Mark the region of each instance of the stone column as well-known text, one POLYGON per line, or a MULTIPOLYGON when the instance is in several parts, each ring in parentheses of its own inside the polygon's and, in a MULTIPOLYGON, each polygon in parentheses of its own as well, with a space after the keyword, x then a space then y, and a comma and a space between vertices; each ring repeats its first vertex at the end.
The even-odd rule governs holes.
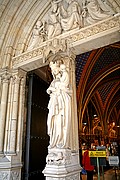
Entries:
POLYGON ((9 127, 10 129, 10 119, 12 111, 12 106, 13 92, 13 78, 11 75, 9 84, 8 97, 7 107, 6 118, 6 125, 5 132, 4 147, 4 152, 6 153, 7 152, 8 144, 10 136, 9 127))
POLYGON ((14 78, 13 82, 14 84, 13 96, 12 107, 11 121, 10 128, 10 140, 9 153, 15 153, 16 149, 16 141, 17 133, 16 135, 17 131, 16 133, 17 126, 18 114, 18 108, 19 88, 20 78, 16 75, 14 78))
POLYGON ((70 57, 65 57, 64 63, 65 61, 66 65, 69 61, 69 68, 68 66, 70 79, 70 84, 72 88, 72 104, 71 102, 72 110, 71 114, 72 116, 72 151, 77 151, 79 150, 79 146, 78 141, 79 143, 78 136, 78 125, 77 110, 77 106, 76 91, 76 85, 75 70, 75 58, 76 56, 72 53, 68 56, 70 57))
POLYGON ((0 153, 3 153, 4 143, 4 138, 5 128, 6 118, 7 102, 8 98, 7 100, 8 94, 8 90, 9 80, 9 76, 6 71, 2 76, 2 80, 1 85, 2 89, 1 87, 1 101, 0 116, 0 153))
MULTIPOLYGON (((69 76, 69 84, 68 89, 65 90, 65 92, 70 92, 71 94, 71 98, 70 105, 69 103, 70 108, 67 108, 68 105, 66 100, 66 105, 64 106, 64 110, 68 110, 68 114, 72 115, 71 116, 69 120, 69 125, 65 127, 69 128, 67 132, 67 136, 70 138, 66 138, 69 140, 69 147, 61 147, 57 146, 52 147, 48 147, 48 155, 46 159, 46 166, 43 172, 46 177, 46 180, 66 180, 71 179, 80 180, 80 171, 81 169, 79 159, 79 155, 78 136, 78 128, 77 113, 76 94, 76 90, 75 71, 75 57, 72 53, 69 57, 64 54, 59 55, 61 54, 55 56, 50 64, 51 65, 56 66, 58 63, 60 68, 62 63, 65 66, 69 76)), ((56 122, 60 123, 60 118, 61 118, 58 114, 58 120, 56 119, 55 118, 56 122)), ((62 71, 61 73, 60 71, 61 75, 62 77, 62 71)), ((59 79, 58 82, 59 84, 59 79)), ((61 96, 62 97, 65 95, 61 96)))
POLYGON ((16 152, 19 152, 20 151, 22 146, 21 145, 22 141, 21 137, 22 139, 23 125, 24 113, 23 109, 24 105, 25 91, 25 77, 22 77, 20 83, 20 87, 19 100, 19 104, 18 108, 19 106, 18 113, 19 111, 18 115, 18 119, 17 132, 17 141, 16 152))
POLYGON ((24 108, 23 110, 24 103, 23 105, 24 99, 24 94, 25 78, 26 77, 22 76, 17 72, 16 74, 12 74, 10 81, 8 97, 7 111, 6 126, 5 141, 5 145, 4 149, 7 154, 15 154, 17 151, 18 153, 20 149, 21 135, 23 122, 24 108))
MULTIPOLYGON (((14 179, 20 180, 21 178, 22 158, 21 160, 22 154, 22 135, 23 129, 24 109, 24 104, 25 92, 24 94, 25 88, 25 77, 26 73, 21 73, 20 70, 11 70, 9 83, 8 86, 4 87, 4 83, 2 83, 2 93, 4 89, 4 93, 1 97, 3 100, 2 96, 4 95, 7 99, 6 106, 4 130, 3 134, 4 144, 3 143, 4 151, 3 150, 4 155, 0 157, 0 179, 4 179, 5 178, 9 180, 14 179)), ((1 100, 1 104, 2 110, 4 106, 1 100)))

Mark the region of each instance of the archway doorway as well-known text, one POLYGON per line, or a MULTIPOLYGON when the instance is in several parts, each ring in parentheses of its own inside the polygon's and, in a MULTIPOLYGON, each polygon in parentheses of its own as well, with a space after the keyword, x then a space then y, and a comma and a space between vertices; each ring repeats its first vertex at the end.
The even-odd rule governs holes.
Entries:
POLYGON ((49 143, 49 138, 47 134, 47 117, 48 111, 47 107, 49 99, 49 97, 46 91, 49 85, 49 84, 42 79, 37 72, 38 71, 33 71, 28 74, 27 79, 27 84, 28 88, 27 93, 27 113, 26 128, 25 147, 24 155, 23 178, 25 180, 34 180, 42 179, 44 180, 45 178, 42 172, 45 167, 46 161, 47 152, 47 148, 49 143))

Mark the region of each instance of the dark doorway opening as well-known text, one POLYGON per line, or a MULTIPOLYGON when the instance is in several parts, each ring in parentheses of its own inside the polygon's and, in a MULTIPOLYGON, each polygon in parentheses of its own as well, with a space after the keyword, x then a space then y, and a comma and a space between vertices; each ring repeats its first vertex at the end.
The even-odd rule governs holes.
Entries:
POLYGON ((47 117, 48 111, 47 107, 49 99, 49 97, 46 91, 49 85, 49 84, 42 80, 39 76, 34 73, 32 73, 28 75, 28 91, 27 108, 27 112, 26 131, 26 136, 24 158, 23 175, 23 179, 26 180, 44 180, 45 178, 42 172, 45 167, 46 161, 46 157, 48 153, 49 137, 47 134, 47 117))

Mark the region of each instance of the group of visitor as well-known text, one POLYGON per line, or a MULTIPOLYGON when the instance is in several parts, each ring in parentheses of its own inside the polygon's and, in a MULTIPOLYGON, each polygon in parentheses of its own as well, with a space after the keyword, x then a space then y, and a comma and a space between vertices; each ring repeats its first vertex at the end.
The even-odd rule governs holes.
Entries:
POLYGON ((93 177, 94 173, 98 170, 97 169, 96 165, 92 163, 91 158, 89 155, 89 151, 94 151, 99 150, 96 148, 100 147, 103 148, 106 152, 106 159, 105 166, 107 169, 110 168, 109 161, 109 156, 118 156, 119 158, 120 154, 120 145, 116 143, 116 145, 113 141, 113 143, 109 143, 105 145, 103 143, 102 145, 102 141, 101 140, 101 145, 100 146, 96 146, 95 143, 87 144, 83 143, 82 147, 80 151, 80 163, 82 167, 82 170, 80 175, 81 175, 81 180, 83 176, 82 175, 87 175, 87 180, 93 180, 93 177))

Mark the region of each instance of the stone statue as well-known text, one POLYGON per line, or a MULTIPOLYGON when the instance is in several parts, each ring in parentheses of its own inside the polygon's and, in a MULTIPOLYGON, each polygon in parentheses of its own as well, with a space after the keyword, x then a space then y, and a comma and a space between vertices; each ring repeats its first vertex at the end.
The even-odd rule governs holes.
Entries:
POLYGON ((52 38, 56 36, 60 35, 62 30, 61 25, 59 21, 59 12, 60 14, 58 4, 61 0, 55 1, 55 0, 51 2, 51 6, 52 5, 50 13, 48 17, 49 18, 48 20, 47 27, 47 31, 48 39, 52 38))
POLYGON ((45 30, 45 22, 43 22, 39 20, 38 20, 34 28, 32 33, 32 37, 30 46, 28 46, 28 50, 30 50, 40 45, 40 43, 42 43, 44 41, 46 33, 45 30))
POLYGON ((107 10, 109 9, 105 9, 105 6, 100 6, 100 3, 99 5, 98 0, 87 0, 85 4, 87 5, 84 6, 83 4, 83 9, 84 9, 82 13, 82 14, 85 19, 84 18, 84 22, 85 20, 84 25, 88 25, 93 24, 101 20, 105 20, 103 19, 110 17, 110 11, 107 10))
POLYGON ((50 144, 49 148, 69 148, 69 134, 71 119, 71 99, 69 87, 69 76, 67 71, 66 70, 66 66, 63 64, 60 65, 60 66, 56 63, 51 62, 50 65, 51 71, 52 69, 53 80, 50 85, 48 89, 47 88, 47 93, 50 94, 50 98, 48 106, 49 111, 48 116, 47 122, 48 130, 48 134, 50 137, 50 144))
POLYGON ((62 6, 64 5, 61 5, 61 24, 62 28, 64 31, 68 31, 74 29, 78 27, 82 27, 81 11, 81 8, 79 4, 76 0, 66 0, 66 1, 68 4, 67 10, 64 10, 66 9, 62 6))

